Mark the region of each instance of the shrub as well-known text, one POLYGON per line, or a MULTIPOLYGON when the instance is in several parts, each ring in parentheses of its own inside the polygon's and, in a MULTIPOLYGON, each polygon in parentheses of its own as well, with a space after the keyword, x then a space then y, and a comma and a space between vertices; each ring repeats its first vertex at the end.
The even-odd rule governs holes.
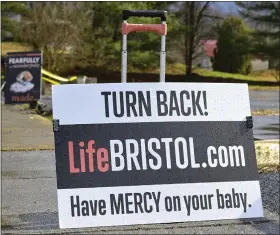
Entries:
POLYGON ((212 62, 213 62, 213 70, 218 71, 232 73, 248 74, 252 69, 250 54, 250 34, 249 30, 241 19, 233 17, 229 17, 224 21, 222 25, 217 28, 218 35, 219 37, 212 62))

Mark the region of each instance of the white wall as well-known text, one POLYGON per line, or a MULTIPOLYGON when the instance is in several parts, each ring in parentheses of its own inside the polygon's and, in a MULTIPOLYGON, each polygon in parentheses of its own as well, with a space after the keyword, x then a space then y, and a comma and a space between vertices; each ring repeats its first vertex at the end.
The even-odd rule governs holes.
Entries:
POLYGON ((252 70, 254 71, 263 70, 267 70, 269 67, 269 61, 267 60, 263 61, 259 59, 255 59, 251 61, 252 65, 252 70))

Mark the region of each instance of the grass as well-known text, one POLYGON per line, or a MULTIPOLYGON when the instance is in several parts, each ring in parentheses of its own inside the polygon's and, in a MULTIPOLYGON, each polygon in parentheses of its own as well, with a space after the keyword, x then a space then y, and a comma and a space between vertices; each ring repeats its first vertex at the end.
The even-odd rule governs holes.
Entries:
POLYGON ((256 110, 252 111, 252 115, 256 116, 263 115, 279 115, 280 111, 279 113, 279 110, 269 109, 259 109, 261 110, 256 110))
POLYGON ((1 176, 4 177, 13 177, 18 176, 18 172, 16 171, 5 171, 3 172, 2 170, 1 176))
POLYGON ((273 75, 269 73, 266 74, 266 76, 258 75, 254 75, 253 73, 248 75, 234 74, 221 72, 217 71, 213 71, 202 69, 195 69, 194 72, 202 76, 216 77, 228 79, 229 78, 231 78, 239 80, 254 81, 268 81, 275 82, 277 81, 273 75))
MULTIPOLYGON (((1 218, 1 228, 6 229, 11 229, 16 225, 22 224, 23 222, 20 218, 20 216, 16 215, 3 215, 1 218)), ((0 208, 4 209, 3 207, 0 208)))
MULTIPOLYGON (((251 82, 253 83, 258 82, 262 83, 263 82, 269 82, 273 84, 270 86, 257 85, 250 84, 248 88, 252 90, 267 89, 275 89, 275 90, 279 89, 279 81, 275 77, 275 71, 272 70, 258 71, 253 72, 248 75, 236 74, 227 73, 198 68, 193 68, 193 73, 198 75, 202 77, 205 77, 209 79, 213 78, 213 80, 217 79, 221 79, 225 82, 233 79, 237 81, 240 80, 240 82, 251 82)), ((170 64, 166 63, 166 75, 179 75, 184 76, 186 69, 185 65, 180 63, 170 64)), ((129 67, 127 72, 138 73, 146 73, 159 74, 159 68, 157 68, 145 71, 138 69, 129 67)), ((118 72, 120 68, 113 70, 118 72)))
MULTIPOLYGON (((1 56, 5 55, 9 52, 17 52, 32 51, 33 49, 33 47, 27 44, 15 42, 2 42, 1 45, 1 56)), ((69 52, 65 51, 57 51, 60 53, 62 52, 64 54, 69 54, 69 52)))
MULTIPOLYGON (((248 75, 236 74, 227 73, 223 72, 209 70, 205 69, 197 68, 193 68, 193 73, 195 73, 202 76, 209 77, 214 77, 228 79, 235 79, 244 81, 266 81, 277 82, 276 78, 274 76, 274 71, 272 70, 258 71, 253 72, 248 75)), ((174 63, 176 64, 166 64, 166 74, 177 75, 185 75, 186 67, 184 64, 178 63, 174 63)), ((132 68, 129 69, 130 72, 142 72, 159 73, 159 68, 154 69, 147 71, 143 71, 138 69, 132 68)))
POLYGON ((255 144, 256 157, 257 161, 258 169, 259 173, 278 172, 279 172, 280 169, 279 164, 279 142, 278 140, 273 142, 260 141, 256 141, 255 144))
POLYGON ((24 110, 28 110, 29 108, 29 104, 15 104, 15 108, 17 109, 24 110))
POLYGON ((6 152, 21 151, 37 151, 50 150, 54 150, 54 146, 46 145, 36 145, 38 146, 30 147, 5 147, 1 149, 2 152, 6 152))
POLYGON ((277 82, 277 81, 273 74, 275 72, 271 70, 260 71, 256 71, 249 74, 250 75, 234 74, 216 71, 206 70, 207 69, 194 68, 193 72, 198 74, 202 76, 209 77, 215 77, 227 79, 235 79, 245 81, 264 81, 277 82))
POLYGON ((279 86, 275 85, 277 86, 259 86, 249 85, 249 90, 274 90, 279 91, 279 86))
POLYGON ((18 52, 29 51, 33 49, 31 46, 26 44, 14 42, 2 42, 1 45, 1 56, 5 55, 9 52, 18 52))

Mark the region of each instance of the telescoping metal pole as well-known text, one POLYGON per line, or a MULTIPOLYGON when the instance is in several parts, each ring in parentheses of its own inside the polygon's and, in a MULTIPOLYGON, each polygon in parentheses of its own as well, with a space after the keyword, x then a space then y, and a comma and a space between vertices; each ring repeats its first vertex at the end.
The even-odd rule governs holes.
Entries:
MULTIPOLYGON (((165 75, 166 59, 166 50, 165 52, 166 37, 167 36, 163 35, 161 37, 161 44, 160 61, 160 82, 165 82, 165 75)), ((162 21, 162 24, 166 24, 166 22, 164 21, 162 21)))
POLYGON ((121 72, 121 82, 126 84, 127 80, 127 35, 131 32, 135 31, 142 32, 150 31, 151 32, 155 32, 161 35, 161 40, 160 63, 160 82, 165 82, 165 77, 166 55, 166 50, 165 52, 166 41, 167 25, 166 23, 167 11, 149 10, 123 10, 122 37, 122 49, 121 72), (140 17, 161 17, 161 24, 128 24, 127 22, 128 18, 133 16, 140 17))
MULTIPOLYGON (((121 64, 122 62, 121 67, 121 81, 122 83, 126 83, 127 79, 127 36, 128 35, 124 34, 122 36, 122 59, 121 64)), ((123 20, 123 24, 126 24, 127 22, 127 20, 123 20)))

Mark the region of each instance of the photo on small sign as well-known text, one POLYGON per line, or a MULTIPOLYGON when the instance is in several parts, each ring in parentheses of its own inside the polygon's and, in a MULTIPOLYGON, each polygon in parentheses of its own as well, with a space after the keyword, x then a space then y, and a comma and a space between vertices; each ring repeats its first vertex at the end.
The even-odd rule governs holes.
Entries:
POLYGON ((10 91, 17 93, 24 93, 33 89, 34 88, 34 84, 31 82, 33 78, 32 74, 28 71, 23 71, 18 74, 16 78, 16 82, 11 85, 10 87, 10 91))

